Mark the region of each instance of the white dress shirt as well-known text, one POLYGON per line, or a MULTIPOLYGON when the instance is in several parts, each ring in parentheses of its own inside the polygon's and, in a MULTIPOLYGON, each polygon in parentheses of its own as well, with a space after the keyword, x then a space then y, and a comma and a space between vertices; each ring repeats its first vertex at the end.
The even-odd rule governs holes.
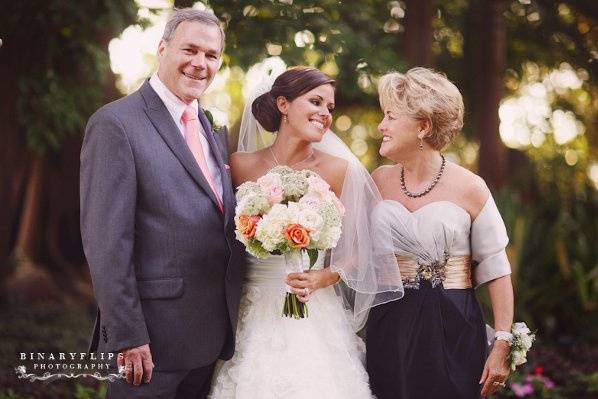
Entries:
MULTIPOLYGON (((188 105, 186 104, 170 91, 161 81, 156 72, 149 80, 150 85, 158 95, 168 110, 184 139, 185 133, 185 127, 181 118, 184 111, 188 105)), ((206 134, 201 123, 199 123, 200 132, 199 137, 202 145, 202 149, 217 192, 221 199, 223 194, 221 174, 214 156, 210 150, 210 146, 205 134, 206 134)), ((199 105, 196 99, 190 104, 198 112, 199 105)))

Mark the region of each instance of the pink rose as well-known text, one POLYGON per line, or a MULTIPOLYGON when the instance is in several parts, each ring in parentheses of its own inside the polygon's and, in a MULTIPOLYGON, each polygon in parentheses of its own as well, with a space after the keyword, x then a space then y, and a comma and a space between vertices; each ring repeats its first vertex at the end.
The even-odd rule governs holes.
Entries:
POLYGON ((263 176, 258 179, 257 182, 266 195, 266 196, 271 206, 272 205, 282 202, 284 192, 283 188, 282 181, 279 175, 275 173, 271 173, 263 176))

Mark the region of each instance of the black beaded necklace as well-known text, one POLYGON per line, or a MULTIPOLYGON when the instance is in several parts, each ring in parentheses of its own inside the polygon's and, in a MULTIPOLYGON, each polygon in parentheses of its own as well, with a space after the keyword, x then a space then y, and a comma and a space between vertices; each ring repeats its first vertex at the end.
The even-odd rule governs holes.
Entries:
POLYGON ((439 172, 437 174, 431 184, 423 191, 419 193, 412 193, 407 189, 405 181, 405 171, 403 166, 401 169, 401 174, 400 179, 401 185, 401 189, 404 194, 411 198, 418 198, 424 196, 430 192, 437 184, 441 177, 444 171, 445 165, 445 158, 442 153, 440 155, 442 160, 439 172))

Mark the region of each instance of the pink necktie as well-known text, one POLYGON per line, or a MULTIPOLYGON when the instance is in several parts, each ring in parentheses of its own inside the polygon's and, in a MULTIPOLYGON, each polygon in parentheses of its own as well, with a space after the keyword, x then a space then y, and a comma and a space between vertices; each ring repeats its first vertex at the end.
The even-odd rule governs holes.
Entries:
POLYGON ((197 112, 190 104, 183 113, 181 118, 185 128, 185 140, 203 174, 212 190, 218 202, 221 212, 224 212, 223 203, 215 187, 213 177, 210 172, 205 158, 202 145, 199 136, 200 133, 199 128, 199 122, 197 112))

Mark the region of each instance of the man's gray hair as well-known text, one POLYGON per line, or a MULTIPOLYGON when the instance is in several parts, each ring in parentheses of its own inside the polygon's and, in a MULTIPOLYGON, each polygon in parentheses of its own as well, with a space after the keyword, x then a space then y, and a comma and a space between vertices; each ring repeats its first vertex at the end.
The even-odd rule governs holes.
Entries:
POLYGON ((199 22, 208 25, 212 25, 219 28, 221 35, 221 48, 224 48, 225 35, 219 20, 213 13, 207 11, 190 8, 186 8, 178 9, 176 7, 170 15, 166 24, 162 39, 167 42, 171 40, 177 27, 181 23, 185 21, 199 22))

